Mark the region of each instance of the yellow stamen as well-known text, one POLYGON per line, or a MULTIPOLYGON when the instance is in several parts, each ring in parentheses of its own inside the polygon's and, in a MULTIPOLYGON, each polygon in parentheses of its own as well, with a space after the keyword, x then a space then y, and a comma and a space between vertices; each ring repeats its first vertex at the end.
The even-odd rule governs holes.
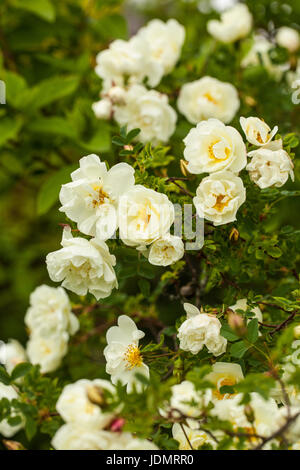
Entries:
POLYGON ((130 344, 127 349, 124 356, 125 356, 125 360, 127 361, 128 365, 127 364, 127 369, 131 370, 135 367, 141 367, 143 363, 143 359, 140 352, 139 347, 134 344, 130 344))
POLYGON ((218 104, 218 103, 214 97, 208 92, 203 95, 208 101, 209 101, 216 105, 218 104))
POLYGON ((214 206, 212 207, 215 209, 219 212, 223 212, 222 211, 229 203, 229 199, 226 201, 224 201, 225 195, 215 195, 216 199, 216 202, 214 206))

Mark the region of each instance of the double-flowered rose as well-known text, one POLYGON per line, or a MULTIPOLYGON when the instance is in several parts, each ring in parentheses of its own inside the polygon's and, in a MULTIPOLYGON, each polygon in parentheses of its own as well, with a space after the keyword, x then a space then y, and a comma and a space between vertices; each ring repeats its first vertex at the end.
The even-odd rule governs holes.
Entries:
MULTIPOLYGON (((24 420, 22 416, 19 412, 12 411, 9 418, 19 418, 20 422, 14 426, 10 424, 7 419, 0 420, 0 434, 7 438, 11 437, 24 427, 24 420)), ((14 387, 9 385, 5 385, 0 382, 0 402, 2 399, 13 400, 17 400, 19 397, 17 392, 14 387)))
POLYGON ((177 103, 178 109, 187 119, 191 123, 196 124, 203 120, 211 118, 219 119, 225 123, 229 123, 234 117, 240 105, 240 102, 236 88, 232 84, 220 81, 214 77, 205 76, 198 80, 186 84, 182 86, 177 103))
POLYGON ((184 157, 188 161, 187 168, 190 173, 199 174, 206 172, 211 173, 223 170, 229 170, 233 172, 238 172, 246 166, 247 162, 247 157, 246 148, 242 138, 238 131, 234 128, 230 126, 226 126, 220 121, 216 119, 208 119, 210 120, 200 122, 196 127, 190 130, 184 141, 185 146, 184 157))
POLYGON ((68 348, 69 335, 65 330, 64 332, 53 334, 49 336, 41 336, 38 331, 32 333, 27 344, 26 352, 30 362, 35 365, 40 365, 41 373, 50 373, 57 369, 60 365, 64 356, 67 354, 68 348))
POLYGON ((6 343, 2 343, 0 340, 0 364, 3 364, 8 373, 11 374, 12 370, 19 364, 27 360, 26 352, 22 345, 16 340, 11 339, 6 343))
POLYGON ((71 231, 70 227, 66 227, 63 232, 62 245, 61 249, 48 254, 46 260, 49 275, 52 281, 58 282, 62 282, 62 286, 79 295, 85 295, 89 292, 94 295, 97 299, 108 297, 114 288, 118 286, 115 272, 113 267, 116 263, 115 256, 111 255, 105 242, 100 239, 95 238, 88 240, 81 237, 73 237, 71 231))
POLYGON ((242 128, 248 141, 252 144, 258 146, 263 146, 271 142, 278 130, 278 126, 276 126, 272 129, 262 120, 256 117, 250 117, 246 118, 241 116, 240 123, 242 128))
POLYGON ((60 287, 56 288, 50 287, 46 285, 43 285, 36 288, 30 295, 30 306, 27 311, 25 318, 25 323, 31 333, 38 334, 43 337, 47 337, 53 334, 58 334, 65 331, 71 335, 75 334, 79 328, 79 322, 76 316, 72 313, 70 301, 64 289, 60 287))
POLYGON ((132 85, 127 90, 124 103, 114 107, 114 118, 120 126, 127 126, 128 131, 136 128, 140 128, 139 140, 144 143, 150 142, 154 143, 163 142, 167 142, 171 135, 174 133, 177 116, 175 111, 168 103, 168 96, 153 90, 147 90, 143 85, 132 85))
POLYGON ((174 209, 173 205, 165 194, 154 191, 141 185, 136 185, 119 199, 119 227, 120 237, 125 244, 132 246, 148 245, 169 233, 169 230, 174 220, 174 209))
POLYGON ((215 315, 200 312, 196 307, 191 304, 185 303, 184 308, 187 314, 187 318, 181 325, 178 331, 178 338, 180 341, 180 348, 193 354, 197 354, 206 346, 209 352, 216 356, 223 354, 226 351, 227 341, 220 333, 221 327, 221 323, 215 315))
POLYGON ((239 208, 246 200, 246 192, 241 178, 228 171, 221 171, 211 174, 203 179, 197 189, 196 195, 193 199, 199 217, 204 218, 212 222, 216 226, 229 223, 236 220, 236 214, 239 208))
POLYGON ((107 362, 106 367, 106 372, 111 375, 111 380, 113 384, 117 384, 120 381, 123 385, 127 385, 127 391, 131 391, 135 383, 136 389, 141 389, 141 384, 136 377, 137 373, 149 379, 149 368, 143 361, 139 346, 139 340, 144 337, 145 333, 138 329, 132 319, 125 315, 121 315, 118 319, 118 326, 114 326, 109 329, 106 336, 107 341, 107 345, 104 350, 104 355, 107 362))
POLYGON ((151 245, 148 256, 148 261, 152 264, 158 266, 168 266, 172 264, 181 259, 184 255, 184 245, 182 240, 180 237, 171 235, 172 234, 167 234, 157 240, 151 245))
POLYGON ((250 32, 252 28, 253 19, 251 14, 246 5, 242 4, 237 4, 232 8, 227 10, 221 14, 221 20, 210 20, 207 25, 207 29, 210 34, 218 40, 225 43, 231 43, 236 41, 247 36, 250 32))
POLYGON ((72 182, 62 185, 60 193, 60 201, 62 205, 60 211, 65 213, 68 218, 77 223, 79 230, 86 235, 97 236, 98 239, 106 240, 113 235, 118 226, 117 217, 118 204, 120 196, 134 186, 134 169, 126 163, 119 163, 115 165, 108 171, 106 165, 97 155, 92 154, 80 159, 80 167, 71 174, 72 182))
POLYGON ((251 180, 255 182, 261 189, 264 189, 272 186, 279 187, 283 186, 287 181, 289 177, 294 181, 294 173, 293 171, 294 165, 288 153, 282 148, 282 140, 280 139, 256 150, 249 152, 248 155, 251 159, 246 168, 248 170, 251 180))
POLYGON ((174 19, 170 19, 165 23, 158 19, 154 19, 138 31, 137 37, 147 42, 150 52, 148 58, 151 63, 150 69, 153 75, 150 78, 151 83, 155 83, 158 84, 163 76, 171 72, 180 56, 181 50, 185 37, 185 28, 174 19))

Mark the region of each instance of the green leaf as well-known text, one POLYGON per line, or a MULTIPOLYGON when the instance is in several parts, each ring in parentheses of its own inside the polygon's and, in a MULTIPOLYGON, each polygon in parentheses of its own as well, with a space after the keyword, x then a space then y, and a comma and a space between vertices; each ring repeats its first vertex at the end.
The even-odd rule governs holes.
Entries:
POLYGON ((256 342, 258 338, 258 322, 257 318, 253 318, 248 324, 247 329, 247 338, 249 341, 252 344, 256 342))
POLYGON ((24 93, 22 103, 22 109, 28 109, 28 111, 35 111, 55 101, 71 94, 76 90, 79 84, 80 78, 77 76, 56 76, 40 82, 39 84, 28 90, 24 93))
POLYGON ((138 281, 138 285, 142 294, 146 299, 150 294, 150 286, 151 288, 149 281, 146 280, 146 279, 142 279, 138 281))
POLYGON ((230 341, 235 341, 239 339, 239 336, 234 333, 234 332, 227 323, 224 323, 221 328, 220 332, 223 337, 230 341))
POLYGON ((11 381, 10 377, 3 365, 0 365, 0 382, 1 382, 5 385, 9 385, 11 381))
POLYGON ((38 215, 42 215, 46 213, 54 204, 58 199, 59 192, 62 184, 64 184, 71 180, 70 174, 77 168, 77 165, 69 165, 56 172, 49 177, 42 185, 38 194, 37 199, 37 211, 38 215))
POLYGON ((100 126, 89 142, 82 142, 80 143, 82 147, 89 151, 94 152, 107 152, 109 151, 111 147, 110 132, 108 126, 102 125, 100 126))
POLYGON ((28 440, 30 440, 33 438, 37 431, 37 424, 34 419, 30 416, 28 416, 27 418, 26 416, 25 432, 28 440))
POLYGON ((55 10, 53 5, 50 0, 13 0, 13 6, 19 9, 27 10, 32 13, 49 22, 54 22, 55 18, 55 10))
POLYGON ((7 104, 12 106, 18 108, 20 104, 20 100, 23 92, 27 89, 27 85, 25 80, 22 76, 10 71, 4 71, 3 77, 6 87, 6 98, 7 104))
POLYGON ((267 249, 267 253, 271 256, 275 258, 278 258, 282 256, 282 252, 280 248, 273 246, 268 246, 267 249))
POLYGON ((246 345, 244 341, 240 341, 231 345, 230 352, 231 356, 238 358, 242 358, 246 352, 250 347, 251 346, 246 345))
POLYGON ((36 119, 36 120, 28 125, 28 129, 32 132, 37 133, 47 134, 67 137, 72 139, 76 139, 76 133, 73 126, 65 119, 60 117, 52 116, 54 117, 36 119))
POLYGON ((18 364, 13 370, 11 374, 11 379, 14 381, 25 375, 31 370, 32 366, 32 364, 24 362, 19 364, 18 364))
POLYGON ((8 141, 12 139, 16 138, 17 135, 21 127, 22 123, 21 119, 14 119, 6 117, 0 120, 0 146, 2 146, 8 141))

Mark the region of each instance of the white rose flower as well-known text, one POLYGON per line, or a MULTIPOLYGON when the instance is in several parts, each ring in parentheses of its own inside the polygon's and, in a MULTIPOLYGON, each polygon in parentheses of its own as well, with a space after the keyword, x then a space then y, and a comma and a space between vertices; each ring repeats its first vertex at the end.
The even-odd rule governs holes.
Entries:
POLYGON ((193 127, 183 141, 185 145, 184 156, 188 163, 187 168, 190 173, 199 174, 206 172, 210 173, 223 170, 229 170, 233 172, 238 172, 246 166, 247 162, 247 157, 246 148, 242 138, 238 131, 230 126, 226 126, 220 121, 216 119, 208 119, 210 120, 200 122, 194 129, 193 127))
POLYGON ((282 147, 282 141, 278 140, 266 146, 248 153, 248 156, 252 158, 246 168, 249 173, 251 180, 255 182, 261 189, 264 189, 272 186, 279 187, 283 186, 288 181, 289 175, 294 182, 293 162, 288 154, 282 147))
POLYGON ((141 131, 137 139, 143 143, 151 142, 154 144, 160 142, 167 142, 172 134, 174 133, 177 116, 173 108, 169 105, 167 96, 154 90, 147 90, 143 85, 131 85, 127 91, 124 105, 116 106, 114 110, 114 118, 120 126, 127 125, 128 132, 129 131, 138 127, 141 131))
MULTIPOLYGON (((21 416, 22 420, 19 425, 14 426, 10 426, 12 425, 8 424, 7 420, 0 420, 0 432, 4 437, 9 438, 11 437, 24 427, 24 421, 21 415, 17 415, 14 411, 11 415, 11 417, 21 416)), ((18 394, 15 389, 11 386, 5 385, 4 384, 0 382, 0 399, 5 398, 11 401, 11 400, 16 399, 18 398, 18 394)))
POLYGON ((185 37, 185 30, 183 26, 178 23, 175 19, 170 19, 165 23, 158 19, 154 19, 138 31, 137 36, 141 38, 147 42, 150 50, 150 61, 153 62, 153 71, 156 75, 152 78, 151 82, 159 82, 164 75, 171 72, 179 58, 185 37))
POLYGON ((89 395, 94 389, 103 390, 107 390, 110 394, 114 394, 115 390, 111 383, 106 380, 97 379, 93 380, 82 379, 65 386, 57 402, 56 407, 57 410, 62 417, 67 423, 74 422, 81 424, 87 427, 96 426, 100 429, 105 428, 112 420, 115 415, 111 412, 106 412, 101 409, 101 405, 95 404, 90 401, 89 395))
POLYGON ((219 320, 215 316, 200 312, 196 307, 189 303, 185 303, 184 308, 187 314, 187 319, 183 322, 178 331, 178 338, 180 341, 180 348, 185 351, 189 351, 193 354, 197 354, 206 346, 210 353, 216 356, 223 354, 226 350, 227 340, 220 334, 221 324, 219 320))
POLYGON ((191 428, 186 425, 181 425, 178 423, 174 423, 172 429, 172 434, 174 439, 179 442, 179 450, 196 450, 205 444, 210 444, 214 449, 216 446, 216 441, 208 434, 201 430, 191 428))
POLYGON ((17 340, 11 339, 5 344, 0 341, 0 364, 3 364, 7 372, 11 374, 12 370, 19 364, 27 361, 26 351, 20 343, 17 340))
POLYGON ((276 80, 280 80, 283 74, 283 72, 289 69, 289 64, 273 64, 269 55, 269 52, 274 46, 270 41, 263 36, 256 35, 254 38, 254 42, 252 47, 245 57, 241 60, 241 66, 244 68, 251 66, 258 66, 262 64, 272 77, 273 76, 276 80))
POLYGON ((269 143, 278 131, 278 126, 274 126, 273 130, 262 120, 256 117, 250 117, 246 118, 241 116, 240 123, 242 128, 248 141, 252 144, 258 146, 264 146, 269 143))
POLYGON ((172 264, 181 259, 184 255, 184 245, 182 239, 179 237, 168 234, 156 240, 151 246, 148 259, 151 264, 158 266, 168 266, 172 264))
POLYGON ((108 297, 113 289, 118 286, 116 276, 113 267, 116 263, 115 257, 111 255, 105 242, 99 239, 93 239, 89 241, 80 237, 73 238, 70 227, 65 227, 63 234, 62 243, 63 248, 54 252, 48 254, 46 259, 47 267, 51 280, 55 282, 61 282, 64 287, 79 295, 85 295, 89 292, 95 296, 97 300, 108 297))
POLYGON ((183 85, 181 89, 177 103, 178 109, 187 119, 191 123, 196 124, 203 120, 211 118, 219 119, 225 123, 229 123, 234 117, 240 106, 240 102, 236 88, 232 84, 220 81, 214 77, 205 76, 200 79, 183 85))
POLYGON ((102 119, 107 120, 111 118, 113 110, 112 106, 112 102, 107 98, 102 99, 92 104, 92 109, 95 115, 98 119, 102 119))
POLYGON ((214 173, 203 179, 197 189, 196 195, 193 199, 199 217, 212 221, 215 226, 229 223, 236 220, 236 214, 239 208, 246 201, 246 192, 241 178, 228 171, 219 171, 221 172, 214 173))
POLYGON ((212 371, 204 377, 206 380, 214 384, 215 388, 212 393, 213 393, 213 398, 220 400, 232 398, 232 395, 227 393, 222 395, 220 392, 221 387, 226 386, 232 386, 244 379, 244 376, 240 365, 235 363, 217 362, 212 365, 212 371))
POLYGON ((203 392, 196 391, 194 384, 192 382, 185 380, 179 384, 173 385, 171 388, 172 393, 170 401, 170 409, 177 410, 182 413, 182 414, 191 418, 195 418, 199 416, 204 406, 207 406, 211 398, 210 389, 203 392))
POLYGON ((134 36, 128 41, 117 39, 110 44, 109 48, 99 53, 96 58, 97 64, 95 70, 96 74, 102 78, 104 82, 104 89, 109 89, 114 85, 123 86, 127 76, 130 82, 141 82, 147 77, 150 86, 156 86, 160 79, 152 69, 153 65, 149 60, 150 52, 148 42, 138 36, 134 36))
POLYGON ((296 30, 292 28, 288 27, 280 27, 276 34, 276 41, 278 45, 287 49, 292 53, 297 51, 299 49, 300 45, 300 39, 299 32, 296 30))
POLYGON ((111 382, 116 385, 119 380, 123 385, 127 385, 127 391, 131 392, 134 383, 139 390, 141 387, 141 383, 136 379, 135 375, 138 373, 145 376, 147 379, 149 376, 149 367, 143 363, 143 359, 139 347, 139 340, 144 337, 144 333, 142 331, 138 330, 133 320, 125 315, 121 315, 118 319, 118 326, 113 326, 107 331, 106 338, 108 343, 104 350, 104 355, 107 362, 106 368, 106 372, 111 375, 111 382))
POLYGON ((136 185, 119 199, 119 227, 120 237, 124 243, 130 246, 148 245, 168 233, 171 226, 174 220, 174 207, 166 195, 147 188, 141 185, 136 185))
POLYGON ((250 32, 252 28, 253 18, 247 6, 243 4, 237 4, 232 8, 222 13, 220 21, 216 20, 210 20, 207 25, 207 29, 210 34, 218 40, 225 43, 231 43, 236 41, 247 36, 250 32))
POLYGON ((60 365, 63 358, 66 354, 68 349, 68 343, 69 337, 68 333, 65 332, 47 337, 43 337, 38 334, 32 334, 29 339, 26 351, 29 359, 32 364, 36 365, 40 365, 42 373, 48 373, 53 371, 57 369, 60 365))
POLYGON ((60 287, 56 288, 50 287, 46 285, 43 285, 36 288, 30 295, 30 306, 27 311, 25 318, 25 325, 29 328, 31 333, 47 337, 52 334, 58 334, 65 331, 72 335, 78 331, 79 327, 79 322, 76 316, 72 313, 70 301, 64 289, 60 287))
POLYGON ((125 102, 126 92, 124 88, 119 86, 115 86, 111 87, 107 94, 112 103, 117 104, 121 104, 125 102))
POLYGON ((112 236, 117 228, 117 212, 119 197, 134 186, 134 169, 126 163, 119 163, 115 165, 108 171, 105 163, 101 161, 97 155, 92 154, 82 158, 79 160, 80 167, 71 174, 72 182, 62 185, 59 197, 62 205, 60 211, 65 213, 69 219, 77 223, 79 231, 87 235, 96 236, 102 240, 106 240, 112 236))
POLYGON ((111 443, 111 433, 91 426, 83 426, 83 424, 71 422, 60 427, 52 439, 52 446, 57 450, 108 450, 111 443))

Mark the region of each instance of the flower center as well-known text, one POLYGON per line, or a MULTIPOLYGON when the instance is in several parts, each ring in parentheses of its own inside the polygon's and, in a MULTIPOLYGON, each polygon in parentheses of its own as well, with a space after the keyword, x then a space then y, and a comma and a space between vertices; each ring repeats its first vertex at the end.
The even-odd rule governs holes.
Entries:
POLYGON ((124 357, 127 363, 127 369, 131 370, 135 367, 141 367, 143 363, 143 359, 140 352, 139 347, 134 344, 130 344, 127 349, 125 353, 124 357))
POLYGON ((225 378, 223 378, 219 380, 217 384, 217 388, 213 391, 213 395, 219 400, 223 400, 222 399, 231 397, 235 394, 228 394, 230 393, 222 394, 219 392, 220 388, 226 385, 228 386, 232 386, 235 385, 236 381, 235 379, 225 378))
POLYGON ((214 146, 220 142, 220 140, 217 140, 217 141, 211 144, 208 148, 209 158, 215 162, 217 162, 225 160, 230 156, 230 149, 227 147, 224 148, 224 152, 225 154, 222 159, 221 156, 216 156, 214 146))
POLYGON ((102 186, 98 185, 93 185, 93 189, 96 193, 96 198, 95 196, 91 196, 93 197, 92 203, 94 207, 99 206, 105 203, 108 198, 109 200, 109 195, 103 190, 102 186))
POLYGON ((208 92, 203 95, 209 102, 210 102, 216 105, 218 104, 217 100, 208 92))
POLYGON ((226 195, 214 195, 216 199, 216 202, 214 206, 212 207, 215 209, 219 212, 222 212, 225 206, 226 207, 229 203, 229 199, 228 199, 226 195), (227 198, 226 200, 223 199, 227 198))

